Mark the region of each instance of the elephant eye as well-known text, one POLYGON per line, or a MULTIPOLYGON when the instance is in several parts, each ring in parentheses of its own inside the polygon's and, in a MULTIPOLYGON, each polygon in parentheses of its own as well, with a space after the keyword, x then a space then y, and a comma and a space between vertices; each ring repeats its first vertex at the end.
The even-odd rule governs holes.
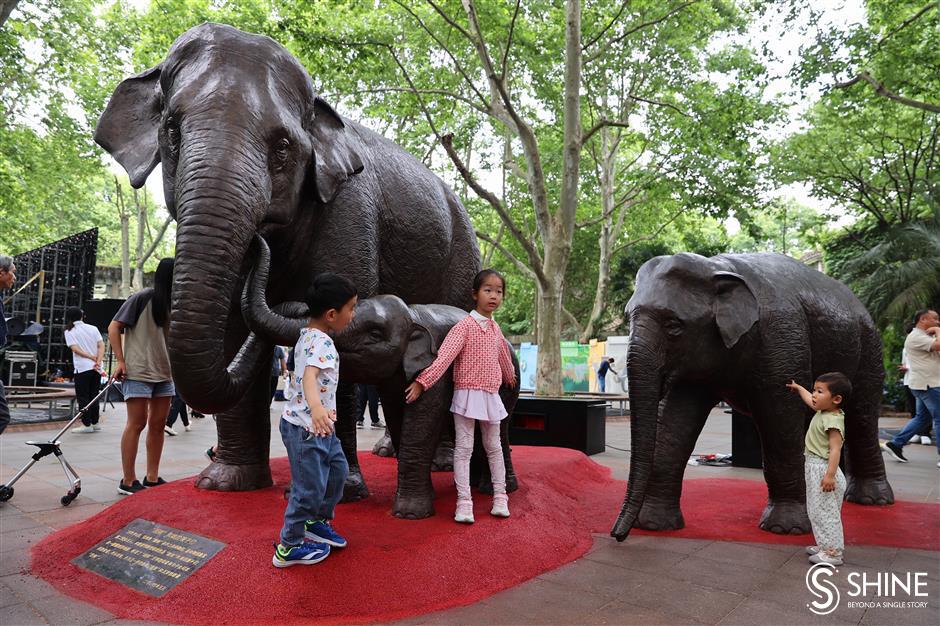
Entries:
POLYGON ((274 156, 277 161, 283 163, 289 157, 290 145, 290 141, 286 138, 282 138, 274 145, 274 156))
POLYGON ((665 332, 671 336, 675 337, 681 334, 683 329, 683 323, 679 320, 674 318, 665 321, 664 326, 665 332))
POLYGON ((178 150, 180 141, 180 128, 174 117, 168 117, 165 124, 165 129, 168 142, 170 148, 175 154, 178 150))

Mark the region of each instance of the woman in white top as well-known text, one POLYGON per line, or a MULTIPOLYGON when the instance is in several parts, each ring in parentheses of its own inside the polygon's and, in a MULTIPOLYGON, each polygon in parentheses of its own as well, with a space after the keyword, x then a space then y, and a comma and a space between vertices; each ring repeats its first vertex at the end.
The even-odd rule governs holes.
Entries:
MULTIPOLYGON (((66 343, 73 353, 74 383, 77 402, 79 407, 86 407, 100 391, 101 364, 104 353, 104 344, 98 328, 83 323, 84 313, 79 307, 71 307, 67 309, 65 317, 66 327, 64 334, 66 343)), ((72 432, 81 433, 91 433, 99 430, 99 406, 96 402, 82 417, 83 426, 75 428, 72 432)))

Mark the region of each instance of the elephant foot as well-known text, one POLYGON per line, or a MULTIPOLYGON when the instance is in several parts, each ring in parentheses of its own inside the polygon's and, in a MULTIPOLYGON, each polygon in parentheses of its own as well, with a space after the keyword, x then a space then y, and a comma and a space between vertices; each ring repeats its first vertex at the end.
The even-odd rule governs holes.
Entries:
POLYGON ((849 476, 845 497, 847 501, 865 505, 889 505, 894 503, 894 497, 892 488, 885 477, 871 478, 856 478, 849 476))
POLYGON ((433 492, 428 494, 416 495, 396 495, 393 506, 392 512, 395 517, 413 520, 421 519, 433 516, 435 512, 433 504, 433 492))
POLYGON ((360 467, 349 467, 349 472, 344 485, 344 492, 340 503, 354 502, 366 498, 370 495, 361 472, 360 467))
POLYGON ((396 457, 396 452, 389 433, 387 429, 386 430, 382 437, 375 444, 372 450, 372 454, 382 457, 396 457))
POLYGON ((435 455, 431 462, 431 472, 448 472, 453 471, 453 461, 454 451, 453 446, 439 445, 436 450, 435 455))
POLYGON ((202 471, 196 480, 195 486, 200 489, 224 491, 248 491, 266 488, 273 485, 269 464, 267 462, 248 465, 232 465, 217 461, 212 463, 202 471))
POLYGON ((805 534, 811 532, 811 525, 806 512, 805 504, 801 502, 774 502, 770 501, 764 510, 758 526, 763 530, 778 534, 805 534))
POLYGON ((684 528, 684 519, 678 504, 653 502, 647 500, 642 506, 633 527, 649 530, 667 531, 668 530, 676 530, 684 528))

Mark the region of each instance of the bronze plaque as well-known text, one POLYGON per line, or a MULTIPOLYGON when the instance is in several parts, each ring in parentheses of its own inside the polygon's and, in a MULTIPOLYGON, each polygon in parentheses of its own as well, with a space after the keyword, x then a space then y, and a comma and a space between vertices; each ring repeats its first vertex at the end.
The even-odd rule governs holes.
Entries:
POLYGON ((74 559, 71 563, 152 596, 160 597, 184 580, 218 553, 226 544, 205 537, 138 518, 117 532, 74 559))

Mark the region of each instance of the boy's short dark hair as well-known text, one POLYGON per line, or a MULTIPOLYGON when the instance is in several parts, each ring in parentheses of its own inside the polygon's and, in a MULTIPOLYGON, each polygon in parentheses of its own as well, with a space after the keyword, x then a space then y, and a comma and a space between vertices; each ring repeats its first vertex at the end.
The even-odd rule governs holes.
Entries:
POLYGON ((842 404, 844 404, 848 397, 852 392, 852 385, 848 377, 844 374, 840 372, 829 372, 821 375, 816 378, 816 382, 825 383, 832 397, 838 395, 842 396, 842 404))
POLYGON ((317 319, 330 309, 340 309, 358 293, 355 284, 346 277, 331 273, 322 273, 315 276, 305 295, 305 302, 308 307, 310 316, 317 319))

